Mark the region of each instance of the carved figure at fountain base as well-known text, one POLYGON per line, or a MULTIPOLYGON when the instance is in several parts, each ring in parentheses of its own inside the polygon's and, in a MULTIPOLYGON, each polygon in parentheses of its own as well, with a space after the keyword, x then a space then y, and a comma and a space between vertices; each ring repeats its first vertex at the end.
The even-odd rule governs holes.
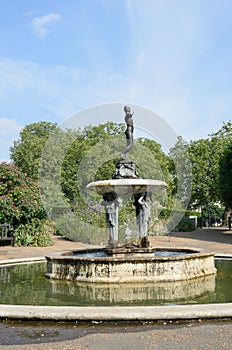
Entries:
POLYGON ((105 207, 106 220, 109 231, 109 238, 108 245, 111 246, 117 246, 118 242, 118 209, 121 203, 121 200, 120 200, 115 192, 110 192, 112 193, 105 193, 103 196, 103 200, 101 204, 101 205, 105 207))

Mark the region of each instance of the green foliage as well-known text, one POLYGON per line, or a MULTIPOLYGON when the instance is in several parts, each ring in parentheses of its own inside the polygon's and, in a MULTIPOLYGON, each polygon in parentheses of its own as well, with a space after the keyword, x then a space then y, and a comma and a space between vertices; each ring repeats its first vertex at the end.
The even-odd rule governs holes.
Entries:
POLYGON ((191 194, 192 184, 192 169, 188 151, 188 145, 186 141, 182 137, 178 137, 177 141, 174 147, 170 149, 169 154, 171 159, 170 174, 172 187, 171 188, 171 192, 169 196, 172 200, 169 205, 174 210, 185 210, 189 203, 190 198, 191 194))
POLYGON ((36 219, 35 219, 30 222, 25 224, 23 224, 19 225, 14 231, 16 239, 16 242, 18 246, 27 246, 31 245, 36 246, 47 246, 52 244, 52 240, 51 236, 54 232, 54 228, 51 223, 52 222, 47 221, 43 221, 36 219))
POLYGON ((214 216, 215 219, 222 218, 223 218, 225 209, 225 207, 214 203, 209 203, 208 205, 203 207, 202 210, 202 217, 205 219, 211 220, 214 216))
MULTIPOLYGON (((232 125, 231 121, 227 121, 216 133, 211 134, 208 138, 191 141, 185 146, 187 153, 181 151, 184 160, 186 154, 190 161, 192 175, 191 196, 189 203, 189 208, 197 208, 201 207, 204 216, 208 218, 210 216, 221 217, 223 209, 218 206, 214 207, 213 203, 223 201, 226 206, 231 205, 232 202, 229 198, 232 188, 229 184, 231 177, 231 164, 225 155, 228 144, 230 144, 232 137, 232 125)), ((180 176, 176 177, 183 172, 175 168, 175 162, 173 162, 173 179, 176 186, 178 185, 177 180, 181 182, 180 176)), ((176 151, 177 147, 175 147, 170 151, 170 155, 174 161, 177 157, 181 159, 181 154, 176 151)), ((174 207, 171 203, 169 207, 174 208, 174 207)), ((185 185, 185 178, 182 182, 185 185)), ((184 168, 183 174, 186 173, 184 168)))
POLYGON ((172 208, 162 208, 160 211, 159 215, 159 219, 168 219, 172 213, 172 208))
POLYGON ((210 141, 207 139, 200 139, 202 140, 191 141, 188 148, 189 152, 189 156, 191 161, 192 167, 193 178, 192 191, 191 201, 192 203, 196 202, 199 206, 204 204, 208 199, 209 194, 209 190, 212 186, 212 182, 210 174, 211 173, 210 164, 211 153, 210 146, 210 141))
POLYGON ((20 136, 19 140, 15 141, 13 147, 10 148, 11 155, 10 156, 16 166, 20 168, 25 173, 29 176, 35 179, 38 179, 38 170, 40 158, 46 141, 51 134, 56 128, 56 124, 48 122, 42 121, 37 123, 33 123, 25 126, 23 130, 20 132, 20 136))
POLYGON ((207 206, 209 202, 214 202, 222 200, 221 192, 222 188, 220 185, 219 173, 222 165, 220 165, 221 159, 232 137, 232 123, 229 121, 223 124, 222 128, 217 132, 212 134, 207 138, 194 141, 191 141, 189 145, 189 156, 191 160, 192 166, 193 181, 192 190, 191 203, 197 206, 207 206))
POLYGON ((99 215, 95 216, 87 213, 78 211, 73 213, 67 213, 64 215, 60 215, 56 220, 56 226, 59 234, 64 235, 72 240, 82 242, 88 244, 98 244, 96 245, 102 244, 106 245, 108 238, 108 231, 105 224, 104 215, 99 219, 99 215))
POLYGON ((185 212, 185 216, 195 216, 199 218, 201 217, 201 213, 193 210, 186 210, 185 212))
MULTIPOLYGON (((166 219, 170 217, 170 216, 173 212, 172 208, 163 208, 160 210, 159 217, 159 218, 163 218, 166 219)), ((200 217, 202 213, 190 210, 178 210, 180 211, 175 211, 176 213, 180 213, 185 216, 195 216, 200 217)))
MULTIPOLYGON (((46 142, 40 159, 38 172, 39 174, 39 180, 38 184, 40 189, 41 196, 43 200, 44 207, 48 216, 52 218, 54 210, 66 210, 70 209, 70 203, 63 193, 62 184, 62 176, 63 162, 67 151, 72 144, 73 140, 77 139, 74 131, 70 130, 66 130, 64 131, 57 127, 46 142)), ((67 172, 70 170, 67 168, 67 172)))
POLYGON ((20 170, 11 164, 5 163, 0 163, 0 223, 10 223, 16 235, 16 244, 25 244, 46 245, 51 243, 45 223, 46 214, 43 207, 38 188, 34 180, 28 177, 20 170))
MULTIPOLYGON (((88 182, 111 178, 115 169, 115 163, 119 158, 120 153, 125 144, 124 123, 118 124, 110 122, 95 126, 87 126, 82 129, 74 130, 62 130, 54 124, 45 122, 41 122, 27 125, 20 134, 20 138, 11 149, 11 157, 15 165, 19 166, 32 177, 39 180, 44 206, 49 217, 64 218, 72 209, 81 222, 89 223, 95 227, 104 228, 106 224, 103 213, 92 210, 99 202, 99 196, 94 193, 87 193, 85 189, 88 182)), ((166 201, 165 203, 166 209, 161 209, 159 216, 162 220, 171 219, 170 225, 174 226, 184 213, 180 211, 186 208, 189 203, 190 208, 202 208, 204 214, 207 215, 208 206, 217 201, 223 200, 225 204, 231 206, 230 161, 230 156, 225 151, 232 138, 232 124, 230 121, 223 124, 221 129, 207 138, 193 141, 186 143, 181 136, 167 156, 162 150, 160 145, 153 140, 142 138, 134 140, 134 145, 129 156, 136 162, 139 175, 144 178, 150 178, 163 180, 168 184, 166 201)), ((4 194, 4 185, 1 181, 0 191, 2 191, 1 204, 5 222, 12 218, 15 226, 22 224, 33 217, 33 208, 29 205, 23 207, 20 203, 21 190, 15 184, 14 197, 4 194)), ((134 210, 130 204, 120 211, 120 216, 124 221, 131 220, 126 214, 126 210, 134 210)), ((156 217, 150 226, 155 226, 156 217)), ((164 198, 156 198, 159 203, 164 198)), ((31 198, 28 192, 26 197, 31 198)))
POLYGON ((80 188, 84 188, 91 181, 109 178, 111 177, 115 169, 114 160, 116 160, 120 152, 120 141, 119 143, 120 136, 124 130, 123 124, 117 124, 110 122, 96 126, 90 126, 86 127, 82 130, 75 131, 76 136, 72 143, 68 149, 63 160, 61 175, 62 189, 67 198, 73 203, 81 201, 80 188))
MULTIPOLYGON (((143 146, 138 148, 144 154, 136 156, 139 160, 141 155, 144 162, 146 159, 146 166, 144 166, 143 174, 141 176, 144 178, 163 179, 161 180, 165 181, 170 184, 171 180, 170 176, 171 158, 163 152, 160 144, 159 144, 153 140, 148 139, 144 138, 138 138, 135 143, 139 146, 143 146), (148 175, 149 169, 151 169, 151 173, 152 174, 148 175)), ((137 150, 135 150, 135 154, 137 154, 137 150)))
MULTIPOLYGON (((61 222, 71 208, 75 211, 75 215, 83 222, 89 223, 95 227, 106 228, 104 214, 90 210, 89 205, 93 208, 100 198, 94 193, 86 193, 86 185, 92 181, 111 178, 115 170, 115 163, 120 157, 120 153, 126 142, 124 133, 125 125, 110 122, 96 126, 87 126, 82 130, 62 130, 53 124, 41 122, 26 126, 20 135, 20 140, 16 142, 11 150, 14 162, 19 165, 28 173, 35 178, 39 177, 39 185, 45 209, 49 217, 61 222)), ((136 162, 139 175, 145 178, 159 179, 167 182, 169 186, 169 195, 172 196, 172 186, 173 179, 170 175, 171 160, 162 150, 160 145, 152 140, 141 138, 134 141, 134 146, 129 156, 136 162)), ((127 219, 126 210, 129 208, 125 207, 120 213, 120 218, 127 219)), ((65 230, 61 229, 65 227, 65 222, 57 228, 65 234, 65 230)), ((160 202, 164 198, 155 198, 160 202)), ((168 203, 172 203, 171 198, 168 203)), ((133 215, 135 210, 133 206, 133 215)))
MULTIPOLYGON (((86 214, 89 208, 87 204, 94 205, 99 199, 96 194, 86 194, 85 188, 88 183, 92 181, 111 178, 115 169, 115 162, 119 159, 119 155, 125 143, 125 124, 117 124, 110 122, 96 126, 87 126, 82 129, 74 130, 62 130, 54 124, 45 122, 40 122, 25 126, 20 134, 20 138, 11 149, 11 156, 15 164, 21 167, 24 172, 37 179, 39 170, 39 179, 42 183, 41 190, 45 207, 48 214, 52 216, 55 208, 64 212, 73 208, 78 216, 87 222, 98 223, 102 228, 104 221, 103 216, 92 211, 87 214, 83 215, 83 210, 86 214)), ((228 197, 230 193, 229 174, 225 175, 226 168, 229 163, 224 153, 232 135, 232 122, 223 123, 222 129, 206 138, 192 141, 188 145, 180 136, 168 156, 163 152, 160 145, 153 140, 142 138, 134 140, 134 146, 130 153, 130 157, 136 162, 138 172, 141 177, 159 179, 165 181, 168 185, 166 203, 167 211, 176 211, 187 207, 191 191, 190 208, 201 206, 206 211, 209 204, 222 199, 227 206, 232 200, 228 197), (222 153, 225 161, 221 161, 222 153)), ((20 214, 12 201, 12 197, 8 196, 1 198, 2 207, 8 208, 8 217, 15 216, 15 221, 20 214)), ((28 208, 24 208, 25 216, 31 214, 28 208)), ((160 217, 169 215, 161 210, 160 217)), ((19 190, 16 196, 20 196, 19 190)), ((120 214, 124 217, 124 211, 120 214)))
POLYGON ((194 230, 195 230, 195 226, 193 220, 192 220, 187 216, 183 216, 183 217, 176 228, 176 230, 180 231, 181 232, 190 232, 194 230))
POLYGON ((221 156, 225 147, 226 142, 221 140, 216 137, 204 139, 190 142, 189 149, 189 155, 191 160, 192 166, 193 175, 192 196, 191 201, 192 203, 196 202, 198 207, 199 206, 205 205, 209 202, 217 201, 221 199, 220 190, 218 184, 219 168, 219 164, 221 156))
POLYGON ((38 189, 33 179, 29 178, 20 170, 16 167, 11 164, 4 163, 0 163, 0 223, 10 222, 13 228, 16 228, 19 224, 24 224, 35 218, 40 219, 45 219, 45 214, 38 189))
POLYGON ((219 167, 219 185, 223 202, 224 202, 227 207, 232 208, 232 141, 225 150, 220 160, 219 167))

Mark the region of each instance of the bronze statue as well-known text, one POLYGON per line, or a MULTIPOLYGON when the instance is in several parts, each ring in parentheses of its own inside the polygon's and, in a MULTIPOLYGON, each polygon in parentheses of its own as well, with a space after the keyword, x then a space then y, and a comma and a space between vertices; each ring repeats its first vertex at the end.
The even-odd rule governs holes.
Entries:
POLYGON ((111 192, 109 193, 105 193, 103 196, 103 200, 101 204, 101 205, 105 207, 105 212, 107 225, 109 230, 109 240, 108 244, 109 246, 113 246, 117 245, 118 241, 118 214, 119 206, 121 205, 122 201, 122 200, 118 198, 117 194, 115 192, 111 192))
POLYGON ((132 147, 133 145, 133 134, 134 128, 133 123, 133 119, 132 119, 134 112, 132 112, 130 107, 129 106, 125 106, 124 108, 125 116, 125 122, 127 126, 125 133, 127 143, 125 149, 121 152, 121 156, 123 159, 127 159, 127 154, 132 147))
POLYGON ((148 230, 149 224, 151 217, 151 208, 153 203, 152 200, 152 194, 148 192, 145 192, 134 195, 134 204, 136 208, 136 215, 137 227, 138 235, 140 239, 148 235, 148 230))

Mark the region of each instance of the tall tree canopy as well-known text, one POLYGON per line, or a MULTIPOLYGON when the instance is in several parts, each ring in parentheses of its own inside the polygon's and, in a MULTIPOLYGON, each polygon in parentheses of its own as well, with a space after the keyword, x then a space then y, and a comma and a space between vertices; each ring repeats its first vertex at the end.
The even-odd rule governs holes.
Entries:
MULTIPOLYGON (((74 130, 62 130, 54 124, 46 122, 41 122, 27 125, 20 133, 20 139, 16 141, 11 149, 11 157, 15 165, 19 166, 25 173, 38 180, 38 171, 41 178, 45 180, 44 193, 46 192, 46 180, 50 192, 49 182, 53 181, 53 185, 50 208, 56 203, 59 208, 59 203, 64 204, 63 195, 65 195, 66 199, 73 206, 82 201, 82 191, 90 181, 111 178, 115 169, 115 163, 120 157, 120 153, 125 144, 124 123, 118 124, 110 122, 96 126, 87 126, 82 129, 74 130)), ((153 140, 142 138, 134 140, 134 146, 129 155, 136 163, 139 176, 165 180, 168 184, 168 207, 176 206, 176 199, 185 203, 189 197, 189 184, 192 183, 190 206, 206 206, 210 202, 224 200, 220 183, 222 175, 221 170, 224 163, 219 161, 232 138, 232 124, 230 121, 222 125, 220 130, 204 139, 197 140, 187 143, 179 136, 176 146, 171 149, 168 156, 163 152, 160 145, 153 140), (192 179, 190 175, 190 168, 192 172, 192 179)))
POLYGON ((224 151, 220 160, 219 165, 219 185, 221 193, 221 196, 224 203, 228 208, 232 208, 232 142, 231 142, 224 151))
POLYGON ((226 124, 225 122, 222 127, 217 132, 210 135, 205 139, 201 139, 190 142, 188 147, 190 160, 192 165, 192 174, 193 182, 192 189, 191 204, 195 204, 197 206, 203 206, 210 202, 214 202, 222 200, 220 183, 219 182, 219 178, 220 160, 232 138, 232 124, 229 120, 226 124))
POLYGON ((211 168, 212 158, 210 143, 209 139, 199 139, 201 140, 190 141, 188 148, 189 157, 191 161, 192 169, 192 176, 193 180, 192 187, 191 199, 190 203, 199 206, 205 205, 209 199, 209 196, 211 196, 210 190, 214 188, 215 185, 213 169, 211 168))
POLYGON ((57 125, 49 122, 42 121, 40 122, 34 123, 26 125, 20 133, 20 137, 19 140, 15 141, 13 147, 10 148, 10 157, 15 165, 21 169, 25 173, 30 177, 38 180, 38 168, 41 155, 45 144, 48 138, 55 129, 57 125))
POLYGON ((185 209, 189 202, 191 191, 192 179, 192 175, 191 170, 192 170, 188 152, 188 144, 183 138, 179 136, 176 143, 174 147, 170 149, 169 155, 171 159, 171 163, 170 171, 172 182, 172 194, 176 201, 176 205, 185 209))
MULTIPOLYGON (((89 181, 111 178, 115 170, 115 163, 120 157, 120 153, 125 143, 125 125, 110 122, 96 126, 87 126, 82 129, 74 130, 62 130, 54 124, 46 122, 40 122, 27 125, 21 132, 19 140, 15 141, 14 145, 11 149, 11 157, 15 165, 19 167, 26 173, 37 181, 39 172, 41 178, 46 178, 49 182, 49 178, 57 177, 57 185, 62 187, 63 192, 68 199, 73 203, 80 201, 80 187, 84 188, 89 181)), ((162 150, 160 145, 154 141, 144 138, 135 140, 131 155, 137 164, 140 176, 161 179, 170 183, 169 172, 169 158, 162 150)), ((60 195, 56 198, 59 202, 60 195)))
POLYGON ((96 179, 110 178, 114 171, 114 160, 118 155, 116 151, 119 144, 118 140, 122 137, 124 130, 124 125, 109 122, 96 126, 87 126, 82 130, 74 130, 75 138, 74 136, 73 141, 68 148, 63 160, 61 178, 62 176, 62 189, 66 196, 73 202, 80 201, 79 192, 79 187, 85 187, 87 183, 96 179), (107 155, 110 155, 110 159, 108 159, 107 155))

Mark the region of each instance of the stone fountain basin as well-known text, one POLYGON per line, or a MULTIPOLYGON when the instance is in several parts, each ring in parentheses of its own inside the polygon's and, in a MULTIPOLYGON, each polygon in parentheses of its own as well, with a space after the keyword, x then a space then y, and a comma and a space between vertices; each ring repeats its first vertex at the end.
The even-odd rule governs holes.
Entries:
POLYGON ((114 179, 98 181, 89 183, 86 188, 89 190, 92 190, 102 195, 107 193, 116 192, 119 196, 122 195, 132 194, 132 195, 141 193, 148 192, 152 193, 159 190, 164 189, 168 186, 164 181, 149 179, 129 179, 114 179))
POLYGON ((187 280, 215 274, 216 270, 214 263, 214 253, 207 252, 190 248, 182 248, 168 249, 170 254, 164 254, 164 256, 156 255, 156 252, 167 251, 167 248, 153 248, 139 248, 138 256, 134 250, 132 254, 126 250, 123 256, 122 252, 117 256, 108 255, 107 251, 103 248, 85 249, 55 253, 46 256, 47 262, 47 270, 46 277, 53 279, 70 280, 74 280, 78 282, 99 283, 119 283, 175 281, 187 280), (172 256, 171 251, 181 253, 172 256), (151 257, 151 249, 153 249, 153 253, 151 257))

